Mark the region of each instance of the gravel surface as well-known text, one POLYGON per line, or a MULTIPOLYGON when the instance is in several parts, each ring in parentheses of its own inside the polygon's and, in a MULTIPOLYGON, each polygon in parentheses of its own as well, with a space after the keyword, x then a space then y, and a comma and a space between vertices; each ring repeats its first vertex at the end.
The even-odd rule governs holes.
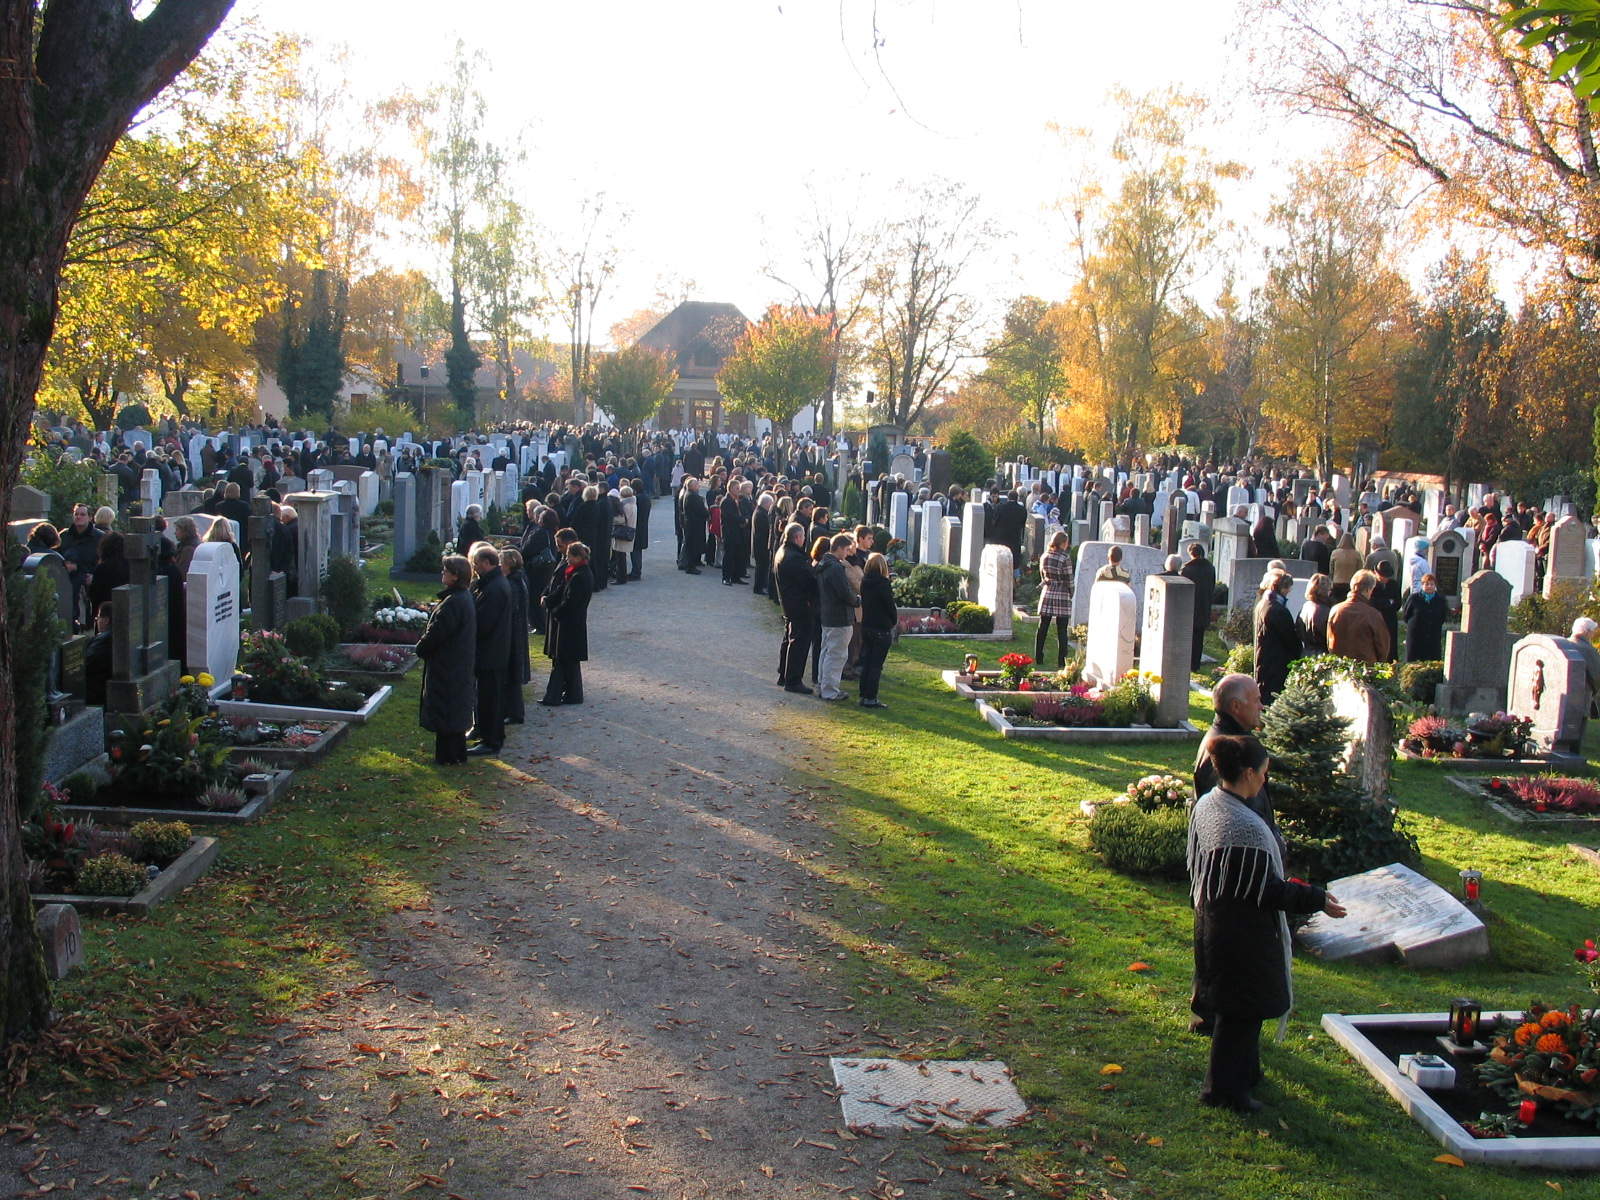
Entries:
POLYGON ((823 702, 775 688, 777 609, 744 587, 723 588, 715 571, 693 578, 673 569, 670 538, 647 553, 644 580, 599 593, 591 610, 585 705, 550 710, 530 703, 527 725, 513 728, 503 758, 448 777, 500 809, 449 851, 429 908, 400 912, 363 947, 370 981, 334 994, 228 1053, 192 1081, 140 1091, 33 1132, 13 1130, 0 1147, 0 1172, 19 1171, 17 1195, 72 1185, 75 1197, 298 1195, 314 1197, 675 1197, 996 1196, 934 1137, 853 1132, 843 1125, 828 1063, 830 1053, 892 1053, 894 1031, 871 1029, 830 979, 844 953, 815 933, 826 913, 829 842, 807 797, 785 785, 787 758, 803 748, 786 730, 818 716, 823 702))

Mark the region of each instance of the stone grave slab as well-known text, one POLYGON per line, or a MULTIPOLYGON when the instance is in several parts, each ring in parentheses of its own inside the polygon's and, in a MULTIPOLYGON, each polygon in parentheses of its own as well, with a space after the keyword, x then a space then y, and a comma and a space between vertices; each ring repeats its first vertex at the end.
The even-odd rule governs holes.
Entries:
POLYGON ((1135 635, 1137 627, 1137 600, 1133 589, 1120 581, 1101 581, 1092 586, 1089 614, 1084 679, 1104 685, 1113 683, 1133 668, 1135 635))
POLYGON ((1010 547, 998 545, 984 546, 980 564, 977 603, 990 609, 994 619, 994 635, 1010 635, 1013 630, 1014 571, 1010 547))
POLYGON ((1327 887, 1347 909, 1347 916, 1337 920, 1318 913, 1301 928, 1295 937, 1307 952, 1330 961, 1402 962, 1417 967, 1454 968, 1477 961, 1489 955, 1488 932, 1483 922, 1445 889, 1403 864, 1397 863, 1333 881, 1327 887))
POLYGON ((840 1096, 843 1120, 847 1126, 926 1130, 936 1126, 954 1128, 971 1126, 1004 1127, 1024 1120, 1029 1108, 1018 1093, 1007 1064, 997 1060, 950 1060, 907 1062, 888 1058, 833 1058, 829 1060, 840 1096))
POLYGON ((195 551, 186 577, 185 598, 187 616, 185 658, 186 667, 195 673, 206 671, 219 682, 231 676, 237 663, 240 634, 240 616, 242 605, 239 565, 231 546, 220 543, 202 543, 195 551))
POLYGON ((1568 639, 1536 634, 1520 639, 1512 649, 1507 691, 1507 711, 1532 721, 1531 737, 1539 750, 1556 755, 1581 756, 1589 700, 1584 658, 1574 642, 1568 639))
POLYGON ((1494 712, 1505 708, 1506 684, 1510 665, 1512 638, 1507 629, 1514 586, 1498 571, 1478 571, 1462 585, 1462 629, 1446 634, 1445 657, 1445 681, 1436 688, 1435 701, 1441 713, 1494 712))
POLYGON ((1140 659, 1140 669, 1157 675, 1161 681, 1153 687, 1157 710, 1152 722, 1158 728, 1174 728, 1188 718, 1193 627, 1196 598, 1194 584, 1186 578, 1164 575, 1151 575, 1145 580, 1140 659))
POLYGON ((38 909, 35 915, 35 924, 44 954, 45 965, 51 979, 57 981, 64 979, 72 968, 81 964, 83 957, 81 923, 76 909, 68 904, 48 904, 38 909))

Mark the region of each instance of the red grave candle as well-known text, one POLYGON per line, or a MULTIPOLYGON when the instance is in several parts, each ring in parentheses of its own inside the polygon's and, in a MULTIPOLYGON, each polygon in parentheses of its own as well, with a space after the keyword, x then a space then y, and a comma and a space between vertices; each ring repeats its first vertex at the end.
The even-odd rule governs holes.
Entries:
POLYGON ((1530 1098, 1519 1103, 1518 1118, 1523 1125, 1529 1125, 1534 1121, 1537 1110, 1537 1103, 1530 1098))
POLYGON ((1476 878, 1472 877, 1468 877, 1465 882, 1465 887, 1466 899, 1469 901, 1478 901, 1480 892, 1480 881, 1476 878))

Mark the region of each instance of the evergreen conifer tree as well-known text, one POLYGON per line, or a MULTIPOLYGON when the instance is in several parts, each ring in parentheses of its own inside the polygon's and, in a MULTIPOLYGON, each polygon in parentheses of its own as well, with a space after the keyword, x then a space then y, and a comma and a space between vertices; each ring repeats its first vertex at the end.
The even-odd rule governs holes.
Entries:
POLYGON ((1374 800, 1364 795, 1343 764, 1350 722, 1335 714, 1326 675, 1303 668, 1292 671, 1283 690, 1264 714, 1259 737, 1272 756, 1269 784, 1272 799, 1292 862, 1318 880, 1325 880, 1416 857, 1415 839, 1396 827, 1397 809, 1387 797, 1374 800))

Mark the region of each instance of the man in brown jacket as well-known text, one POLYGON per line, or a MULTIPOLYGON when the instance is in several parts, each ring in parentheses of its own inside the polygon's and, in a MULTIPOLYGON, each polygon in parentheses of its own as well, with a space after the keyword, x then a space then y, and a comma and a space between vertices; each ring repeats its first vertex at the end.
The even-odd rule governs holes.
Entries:
POLYGON ((1371 594, 1378 581, 1377 575, 1368 569, 1356 573, 1351 582, 1351 591, 1348 599, 1334 607, 1328 621, 1328 644, 1330 653, 1373 664, 1387 660, 1390 648, 1390 636, 1381 614, 1370 603, 1371 594))

